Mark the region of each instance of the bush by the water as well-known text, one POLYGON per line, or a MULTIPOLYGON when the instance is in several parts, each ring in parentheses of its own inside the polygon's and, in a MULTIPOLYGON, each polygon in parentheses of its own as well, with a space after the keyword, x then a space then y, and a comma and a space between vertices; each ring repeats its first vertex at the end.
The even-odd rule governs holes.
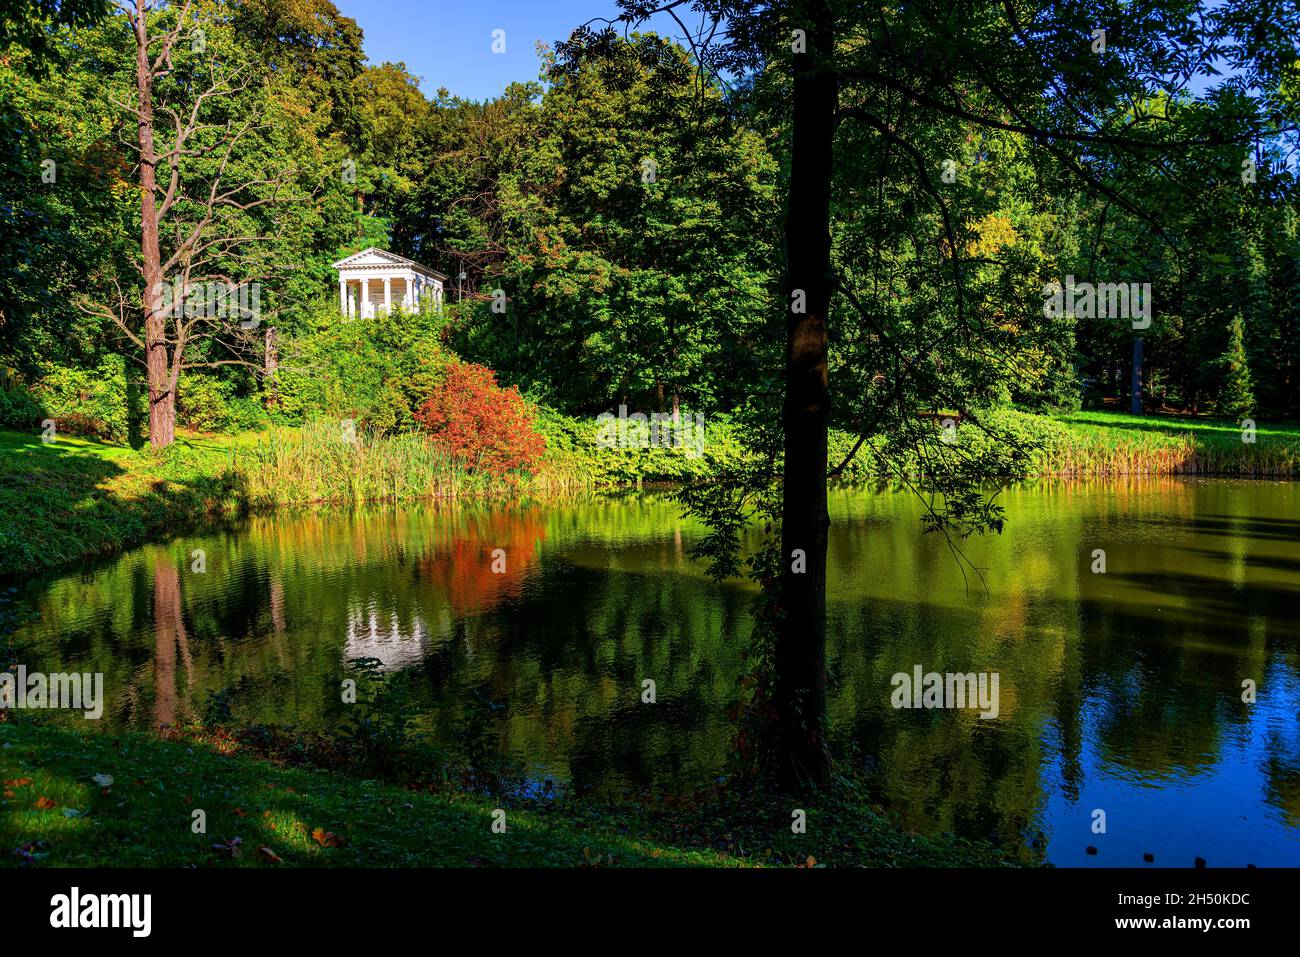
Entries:
POLYGON ((416 414, 415 419, 428 434, 434 445, 464 465, 472 473, 484 472, 499 477, 517 469, 533 470, 546 447, 545 438, 535 430, 533 413, 515 387, 501 388, 492 370, 480 365, 455 361, 447 367, 443 380, 435 386, 416 414))

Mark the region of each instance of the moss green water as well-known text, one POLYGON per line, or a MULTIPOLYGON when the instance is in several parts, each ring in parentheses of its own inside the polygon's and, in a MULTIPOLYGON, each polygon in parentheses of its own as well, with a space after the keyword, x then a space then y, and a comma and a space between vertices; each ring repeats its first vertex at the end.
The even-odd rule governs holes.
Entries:
MULTIPOLYGON (((832 732, 840 744, 854 743, 871 770, 880 801, 918 830, 987 838, 1061 864, 1141 865, 1144 852, 1169 865, 1300 864, 1300 493, 1292 484, 1165 479, 1123 484, 1052 484, 1006 491, 1008 526, 1002 537, 964 542, 960 559, 942 538, 921 535, 916 501, 899 492, 844 492, 834 496, 829 589, 832 732), (900 710, 891 706, 892 675, 924 671, 998 673, 998 717, 968 709, 900 710), (1241 700, 1246 679, 1257 686, 1254 704, 1241 700), (1105 551, 1106 572, 1094 572, 1096 550, 1105 551)), ((78 572, 35 581, 25 591, 38 616, 18 630, 17 646, 30 669, 104 672, 108 699, 103 729, 145 729, 200 715, 213 692, 224 692, 238 721, 333 728, 349 713, 338 692, 350 658, 370 657, 413 676, 411 711, 435 738, 455 742, 476 702, 491 701, 490 744, 536 777, 596 790, 678 790, 725 773, 748 629, 748 583, 713 584, 685 554, 700 531, 665 498, 648 495, 556 506, 488 510, 436 509, 250 521, 236 528, 138 549, 78 572), (641 702, 645 680, 655 681, 656 703, 641 702)))

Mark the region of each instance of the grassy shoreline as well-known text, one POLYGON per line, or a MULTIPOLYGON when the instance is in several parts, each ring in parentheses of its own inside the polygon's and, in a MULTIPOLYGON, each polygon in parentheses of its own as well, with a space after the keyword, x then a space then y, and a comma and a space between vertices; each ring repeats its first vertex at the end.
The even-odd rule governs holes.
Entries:
POLYGON ((606 802, 588 798, 513 798, 455 790, 426 791, 310 768, 290 767, 190 738, 169 740, 138 734, 115 735, 74 731, 42 724, 25 717, 0 723, 0 860, 7 866, 102 867, 418 867, 751 867, 758 866, 987 867, 1010 866, 993 847, 946 836, 931 838, 908 833, 843 786, 807 808, 807 833, 792 834, 789 799, 719 793, 696 800, 606 802), (195 810, 205 812, 206 834, 192 832, 195 810), (505 810, 506 833, 492 832, 496 810, 505 810))
POLYGON ((1300 477, 1300 427, 1262 424, 1254 432, 1252 442, 1243 441, 1243 430, 1239 424, 1183 417, 1137 416, 1106 412, 1078 412, 1053 422, 1060 430, 1045 447, 1039 463, 1039 473, 1045 475, 1202 475, 1227 477, 1292 479, 1300 477))
MULTIPOLYGON (((36 435, 0 431, 0 511, 8 517, 0 531, 0 577, 43 572, 192 530, 196 526, 257 512, 328 505, 351 508, 365 503, 498 498, 583 491, 647 481, 680 481, 734 459, 738 446, 725 420, 714 427, 705 456, 691 459, 676 449, 591 450, 580 423, 567 419, 547 427, 549 450, 541 472, 532 478, 504 481, 475 476, 438 454, 417 435, 382 437, 359 434, 354 442, 340 441, 336 424, 232 436, 183 435, 164 454, 66 436, 46 446, 36 435)), ((1291 479, 1300 476, 1300 428, 1261 427, 1253 444, 1241 441, 1241 430, 1233 424, 1157 416, 1138 417, 1093 412, 1056 418, 1020 413, 1003 413, 1007 426, 1041 447, 1032 476, 1047 477, 1206 475, 1291 479)), ((871 477, 871 447, 866 445, 850 478, 860 480, 871 477)), ((852 437, 836 433, 832 445, 852 446, 852 437)))

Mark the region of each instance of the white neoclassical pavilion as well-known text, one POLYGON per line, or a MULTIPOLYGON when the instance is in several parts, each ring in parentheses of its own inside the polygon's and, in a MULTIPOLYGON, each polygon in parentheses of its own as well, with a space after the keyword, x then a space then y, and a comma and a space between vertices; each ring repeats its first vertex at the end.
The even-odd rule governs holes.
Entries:
POLYGON ((390 311, 397 305, 413 311, 422 301, 431 300, 436 308, 441 309, 446 276, 391 252, 371 247, 332 264, 339 274, 340 309, 343 315, 352 318, 372 318, 380 311, 390 311))

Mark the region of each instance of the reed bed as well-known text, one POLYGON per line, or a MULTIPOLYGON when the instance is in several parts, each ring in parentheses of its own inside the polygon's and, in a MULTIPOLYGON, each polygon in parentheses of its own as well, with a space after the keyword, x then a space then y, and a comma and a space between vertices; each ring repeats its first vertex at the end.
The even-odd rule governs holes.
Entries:
POLYGON ((588 492, 593 486, 590 476, 545 462, 535 475, 513 474, 502 477, 472 472, 417 432, 389 434, 358 428, 354 435, 345 432, 337 420, 318 420, 297 428, 275 428, 232 450, 228 469, 240 478, 245 499, 252 508, 329 504, 357 506, 379 502, 400 503, 420 500, 461 498, 492 499, 526 494, 551 496, 588 492))
POLYGON ((232 469, 244 479, 247 499, 251 506, 335 504, 360 505, 369 502, 401 502, 433 498, 454 498, 465 494, 490 495, 498 483, 487 477, 473 475, 422 436, 415 433, 384 435, 361 428, 346 434, 338 421, 315 421, 296 429, 276 428, 258 437, 253 443, 232 450, 232 469))
POLYGON ((1194 475, 1283 479, 1300 477, 1300 435, 1287 432, 1259 432, 1252 443, 1242 441, 1240 434, 1228 431, 1144 432, 1086 424, 1067 423, 1047 436, 1034 473, 1045 476, 1194 475))

